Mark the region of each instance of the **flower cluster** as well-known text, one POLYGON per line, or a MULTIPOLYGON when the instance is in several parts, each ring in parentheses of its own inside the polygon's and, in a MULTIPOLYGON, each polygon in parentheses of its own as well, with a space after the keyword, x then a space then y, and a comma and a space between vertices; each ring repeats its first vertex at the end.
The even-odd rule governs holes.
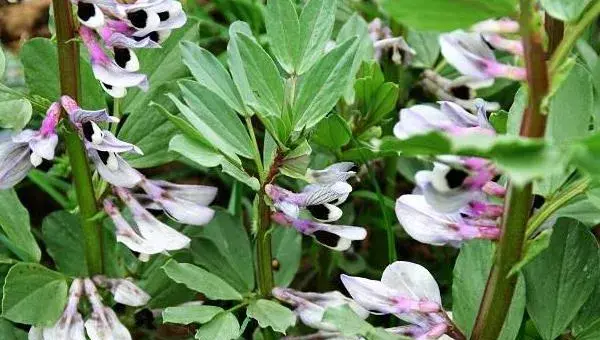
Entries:
MULTIPOLYGON (((504 64, 497 61, 494 50, 501 50, 520 58, 523 54, 523 46, 520 40, 513 40, 502 37, 507 34, 516 34, 519 30, 519 23, 508 19, 500 20, 488 20, 474 25, 469 32, 460 30, 440 35, 439 40, 441 51, 446 61, 456 69, 462 75, 454 79, 449 79, 432 70, 425 70, 421 83, 426 90, 432 93, 442 100, 452 101, 467 109, 472 111, 476 110, 474 102, 476 96, 475 89, 491 86, 498 77, 516 80, 523 80, 527 74, 524 68, 504 64)), ((486 107, 491 111, 499 109, 499 104, 490 102, 486 107)))
POLYGON ((114 339, 132 339, 128 329, 121 323, 113 310, 102 303, 102 299, 97 290, 96 285, 108 289, 112 294, 115 302, 135 307, 144 306, 150 299, 149 295, 129 280, 125 279, 110 279, 103 276, 96 276, 92 278, 75 279, 71 285, 67 304, 60 319, 51 327, 32 327, 29 332, 29 340, 48 340, 65 339, 82 340, 86 338, 85 333, 91 340, 114 339), (79 303, 84 293, 92 308, 90 316, 84 323, 82 315, 78 311, 79 303))
POLYGON ((339 220, 342 215, 342 211, 338 206, 348 198, 352 188, 347 182, 349 178, 355 175, 353 163, 346 162, 334 164, 323 170, 308 170, 307 177, 311 183, 304 188, 302 192, 295 193, 270 183, 265 188, 266 193, 272 201, 276 211, 272 215, 272 219, 276 222, 283 225, 291 225, 303 234, 313 237, 316 241, 331 249, 338 250, 347 250, 351 245, 351 241, 366 239, 366 229, 353 226, 331 225, 326 223, 339 220))
POLYGON ((422 266, 409 262, 397 261, 386 267, 380 281, 344 275, 341 276, 342 283, 355 301, 364 308, 372 312, 380 314, 393 314, 410 325, 392 328, 387 331, 421 340, 430 339, 437 339, 443 336, 452 326, 450 319, 442 307, 439 288, 433 276, 422 266))
POLYGON ((113 222, 116 228, 117 241, 124 244, 130 249, 141 254, 139 258, 146 261, 149 255, 186 248, 192 242, 188 237, 164 223, 151 214, 148 210, 162 210, 170 217, 177 222, 192 225, 203 225, 209 222, 214 216, 214 210, 207 207, 216 197, 217 189, 213 187, 198 185, 185 185, 175 184, 163 181, 156 181, 142 178, 140 185, 144 192, 135 194, 126 188, 116 186, 113 191, 127 207, 131 213, 134 227, 125 219, 113 202, 109 199, 104 199, 104 209, 113 222))
POLYGON ((57 128, 60 118, 60 103, 53 103, 48 110, 39 130, 35 130, 27 129, 15 134, 7 131, 0 132, 0 190, 9 188, 15 185, 25 178, 32 167, 37 167, 45 160, 53 160, 55 155, 55 150, 58 143, 57 128))
MULTIPOLYGON (((396 201, 396 214, 402 226, 410 236, 421 242, 436 245, 446 245, 459 246, 462 241, 475 238, 498 239, 500 232, 497 221, 503 212, 503 206, 493 201, 504 198, 505 188, 493 181, 498 174, 493 164, 486 159, 474 157, 440 156, 435 161, 432 170, 419 171, 415 176, 417 187, 414 195, 403 195, 396 201)), ((479 134, 494 135, 495 131, 487 119, 484 105, 478 105, 478 115, 474 116, 452 102, 440 102, 440 108, 426 105, 417 105, 400 111, 400 120, 393 129, 397 138, 403 139, 433 131, 442 131, 452 135, 479 134)))
POLYGON ((141 0, 131 4, 120 3, 115 0, 75 0, 78 18, 82 25, 80 29, 80 37, 89 51, 93 72, 106 92, 117 99, 125 96, 129 87, 138 87, 146 91, 148 87, 148 81, 146 76, 138 72, 140 68, 140 63, 134 49, 145 48, 159 48, 161 42, 167 38, 172 30, 182 27, 186 22, 187 18, 180 2, 172 0, 141 0))

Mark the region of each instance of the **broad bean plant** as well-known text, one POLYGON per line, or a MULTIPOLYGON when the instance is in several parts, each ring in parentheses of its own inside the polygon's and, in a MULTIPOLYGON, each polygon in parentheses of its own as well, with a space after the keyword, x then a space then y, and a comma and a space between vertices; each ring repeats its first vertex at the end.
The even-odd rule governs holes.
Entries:
POLYGON ((59 340, 197 339, 208 340, 251 339, 446 339, 467 340, 563 339, 600 340, 600 125, 599 1, 595 0, 305 0, 52 0, 49 25, 52 38, 25 39, 18 55, 0 54, 0 180, 0 278, 2 285, 0 339, 59 340), (23 74, 19 83, 19 73, 3 74, 8 60, 23 74))

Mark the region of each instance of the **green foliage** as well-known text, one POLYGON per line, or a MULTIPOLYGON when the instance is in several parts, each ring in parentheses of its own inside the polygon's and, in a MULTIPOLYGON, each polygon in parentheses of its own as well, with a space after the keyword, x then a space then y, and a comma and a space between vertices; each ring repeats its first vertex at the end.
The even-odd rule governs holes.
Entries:
POLYGON ((274 272, 274 277, 275 285, 279 287, 286 287, 291 284, 300 266, 302 251, 302 235, 292 228, 275 228, 272 233, 272 252, 273 258, 279 262, 279 269, 274 272))
POLYGON ((226 312, 225 313, 221 313, 215 317, 210 321, 199 328, 195 336, 196 339, 205 340, 223 340, 238 339, 240 326, 238 320, 232 313, 226 312))
POLYGON ((348 144, 352 136, 352 132, 346 121, 338 115, 333 114, 320 121, 320 122, 316 127, 315 131, 311 139, 316 143, 334 150, 336 150, 348 144))
POLYGON ((176 92, 177 87, 175 81, 189 75, 189 71, 182 62, 182 53, 179 48, 179 42, 183 40, 195 42, 199 39, 198 24, 197 20, 189 19, 187 24, 183 28, 176 30, 160 49, 146 49, 139 51, 138 58, 142 67, 140 71, 147 75, 152 87, 150 91, 144 92, 138 89, 129 89, 128 94, 122 101, 122 112, 128 115, 118 134, 119 138, 136 145, 144 151, 144 155, 126 154, 126 159, 133 166, 140 168, 152 167, 166 163, 174 159, 173 154, 168 153, 169 140, 176 134, 177 130, 157 108, 150 106, 150 102, 156 102, 166 107, 170 110, 174 110, 176 106, 163 94, 176 92))
POLYGON ((581 0, 577 1, 565 0, 541 0, 540 2, 544 10, 549 14, 555 18, 564 21, 574 21, 579 18, 582 13, 587 6, 593 1, 591 0, 581 0))
POLYGON ((67 299, 67 283, 65 277, 61 274, 50 270, 40 265, 28 263, 18 263, 10 269, 3 288, 2 311, 3 317, 14 322, 42 326, 49 326, 55 323, 62 313, 67 299))
POLYGON ((222 278, 238 291, 243 292, 250 292, 254 289, 255 281, 253 263, 253 256, 249 237, 239 217, 232 216, 226 212, 221 210, 217 210, 216 215, 210 223, 201 228, 194 228, 188 231, 194 237, 191 248, 194 262, 222 278))
POLYGON ((527 290, 527 310, 543 339, 553 339, 560 335, 571 322, 592 293, 598 281, 598 269, 600 262, 598 255, 598 245, 592 234, 581 224, 575 220, 561 219, 554 228, 549 247, 524 268, 527 290))
POLYGON ((389 333, 380 328, 376 328, 360 318, 359 316, 355 314, 349 306, 345 305, 339 307, 331 307, 326 310, 323 319, 323 321, 331 323, 337 326, 337 328, 341 330, 344 336, 361 336, 369 340, 394 340, 409 339, 407 338, 389 333))
MULTIPOLYGON (((463 246, 455 264, 453 275, 452 293, 453 299, 453 319, 465 334, 470 337, 484 292, 487 280, 493 263, 494 249, 493 244, 486 240, 473 240, 463 246)), ((519 332, 525 308, 525 286, 523 278, 519 277, 515 294, 512 299, 508 316, 498 339, 505 340, 515 340, 519 332)))
POLYGON ((31 231, 29 215, 28 211, 21 203, 14 190, 0 190, 0 226, 3 232, 0 236, 0 241, 9 249, 22 260, 30 262, 39 262, 41 257, 41 251, 35 240, 31 231))
POLYGON ((83 241, 83 233, 79 216, 70 213, 66 211, 58 211, 47 216, 44 220, 42 226, 43 239, 49 254, 53 259, 59 271, 67 275, 78 277, 84 277, 88 276, 87 266, 83 241))
POLYGON ((22 130, 30 121, 33 111, 31 103, 25 99, 14 99, 10 96, 2 96, 0 100, 0 127, 3 128, 18 130, 22 130))
POLYGON ((175 282, 184 284, 189 288, 204 294, 208 299, 225 300, 242 300, 241 294, 219 277, 199 267, 186 263, 179 263, 174 260, 170 260, 162 267, 166 274, 175 282))
MULTIPOLYGON (((25 76, 28 87, 31 94, 40 96, 52 102, 58 100, 60 96, 60 88, 58 64, 58 54, 56 45, 51 40, 43 38, 35 38, 28 41, 23 45, 20 56, 24 67, 25 76)), ((87 109, 101 109, 106 106, 104 93, 98 82, 94 77, 87 55, 82 55, 79 61, 81 73, 81 83, 82 93, 81 106, 87 109)))
POLYGON ((511 16, 516 13, 517 1, 515 0, 478 1, 464 0, 449 1, 445 0, 415 1, 407 0, 379 0, 382 6, 387 13, 396 20, 412 28, 426 31, 431 30, 444 31, 448 31, 461 28, 467 28, 471 25, 489 18, 511 16))
POLYGON ((184 305, 186 306, 170 307, 165 309, 162 314, 163 318, 163 322, 184 324, 199 323, 201 324, 206 323, 213 319, 215 316, 224 311, 222 308, 214 306, 202 305, 184 305))
POLYGON ((247 316, 258 321, 260 327, 263 328, 271 327, 275 331, 285 334, 287 329, 295 325, 296 321, 296 316, 292 311, 276 302, 263 299, 252 301, 247 309, 247 316))

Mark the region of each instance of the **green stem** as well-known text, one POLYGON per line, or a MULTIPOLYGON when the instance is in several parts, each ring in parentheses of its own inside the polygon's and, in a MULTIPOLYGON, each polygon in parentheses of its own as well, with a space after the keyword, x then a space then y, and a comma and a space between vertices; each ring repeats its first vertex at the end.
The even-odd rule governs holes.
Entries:
MULTIPOLYGON (((490 272, 473 331, 471 339, 480 340, 497 339, 508 314, 517 281, 517 275, 509 276, 511 269, 521 260, 533 196, 531 183, 521 187, 510 183, 505 201, 504 213, 501 227, 502 233, 498 242, 493 264, 490 272)), ((527 69, 527 80, 529 88, 529 101, 528 106, 524 113, 520 131, 520 136, 539 138, 544 137, 546 122, 546 117, 541 111, 541 104, 548 91, 549 84, 545 53, 542 46, 542 37, 538 27, 533 25, 535 12, 533 0, 520 0, 521 13, 520 20, 521 34, 524 47, 525 62, 527 69)))
POLYGON ((551 59, 549 68, 552 75, 559 69, 563 62, 568 56, 574 44, 584 31, 596 18, 600 13, 600 1, 594 1, 594 3, 588 8, 577 22, 573 24, 567 24, 565 31, 564 37, 553 54, 551 59))
MULTIPOLYGON (((87 155, 83 143, 74 127, 67 123, 65 124, 66 131, 63 135, 71 166, 76 194, 82 221, 86 258, 90 275, 102 273, 103 269, 102 246, 102 231, 98 223, 91 220, 98 212, 87 155)), ((77 102, 79 99, 79 46, 75 40, 76 32, 70 0, 53 0, 53 7, 55 18, 59 63, 61 94, 72 96, 77 102)))
POLYGON ((526 237, 528 238, 553 214, 559 209, 569 202, 569 201, 583 193, 587 190, 591 182, 590 177, 586 177, 574 182, 570 186, 556 194, 547 202, 543 205, 541 209, 536 215, 532 217, 527 226, 526 237))
POLYGON ((270 226, 271 224, 270 209, 265 200, 266 195, 263 186, 258 195, 258 205, 257 234, 256 238, 257 246, 257 258, 258 284, 259 292, 262 297, 266 297, 270 296, 274 285, 272 269, 272 256, 270 226))

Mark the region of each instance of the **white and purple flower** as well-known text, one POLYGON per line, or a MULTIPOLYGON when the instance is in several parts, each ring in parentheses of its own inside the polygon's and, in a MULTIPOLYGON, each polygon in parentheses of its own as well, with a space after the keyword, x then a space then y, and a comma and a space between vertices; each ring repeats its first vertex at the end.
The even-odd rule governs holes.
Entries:
POLYGON ((89 319, 85 323, 85 329, 90 340, 104 340, 108 339, 119 340, 131 340, 131 335, 128 329, 121 323, 116 314, 111 308, 107 307, 102 304, 102 299, 98 293, 93 281, 87 278, 84 281, 84 289, 92 308, 92 312, 89 319))
POLYGON ((115 302, 123 304, 128 306, 139 307, 146 305, 150 299, 150 295, 133 283, 133 281, 129 279, 113 278, 108 278, 102 275, 95 275, 92 279, 94 283, 101 287, 108 289, 112 294, 115 302))
POLYGON ((439 288, 433 276, 423 267, 417 264, 401 261, 397 261, 386 267, 380 281, 344 275, 340 275, 342 282, 354 300, 364 308, 374 313, 392 314, 412 325, 395 330, 399 333, 406 334, 422 339, 437 338, 443 335, 449 329, 448 318, 442 308, 439 288))
POLYGON ((16 134, 5 132, 0 133, 0 189, 6 189, 15 185, 25 178, 32 167, 37 167, 45 160, 53 160, 55 155, 55 150, 58 143, 57 127, 60 120, 60 104, 54 102, 48 110, 39 130, 34 130, 28 129, 16 134))

